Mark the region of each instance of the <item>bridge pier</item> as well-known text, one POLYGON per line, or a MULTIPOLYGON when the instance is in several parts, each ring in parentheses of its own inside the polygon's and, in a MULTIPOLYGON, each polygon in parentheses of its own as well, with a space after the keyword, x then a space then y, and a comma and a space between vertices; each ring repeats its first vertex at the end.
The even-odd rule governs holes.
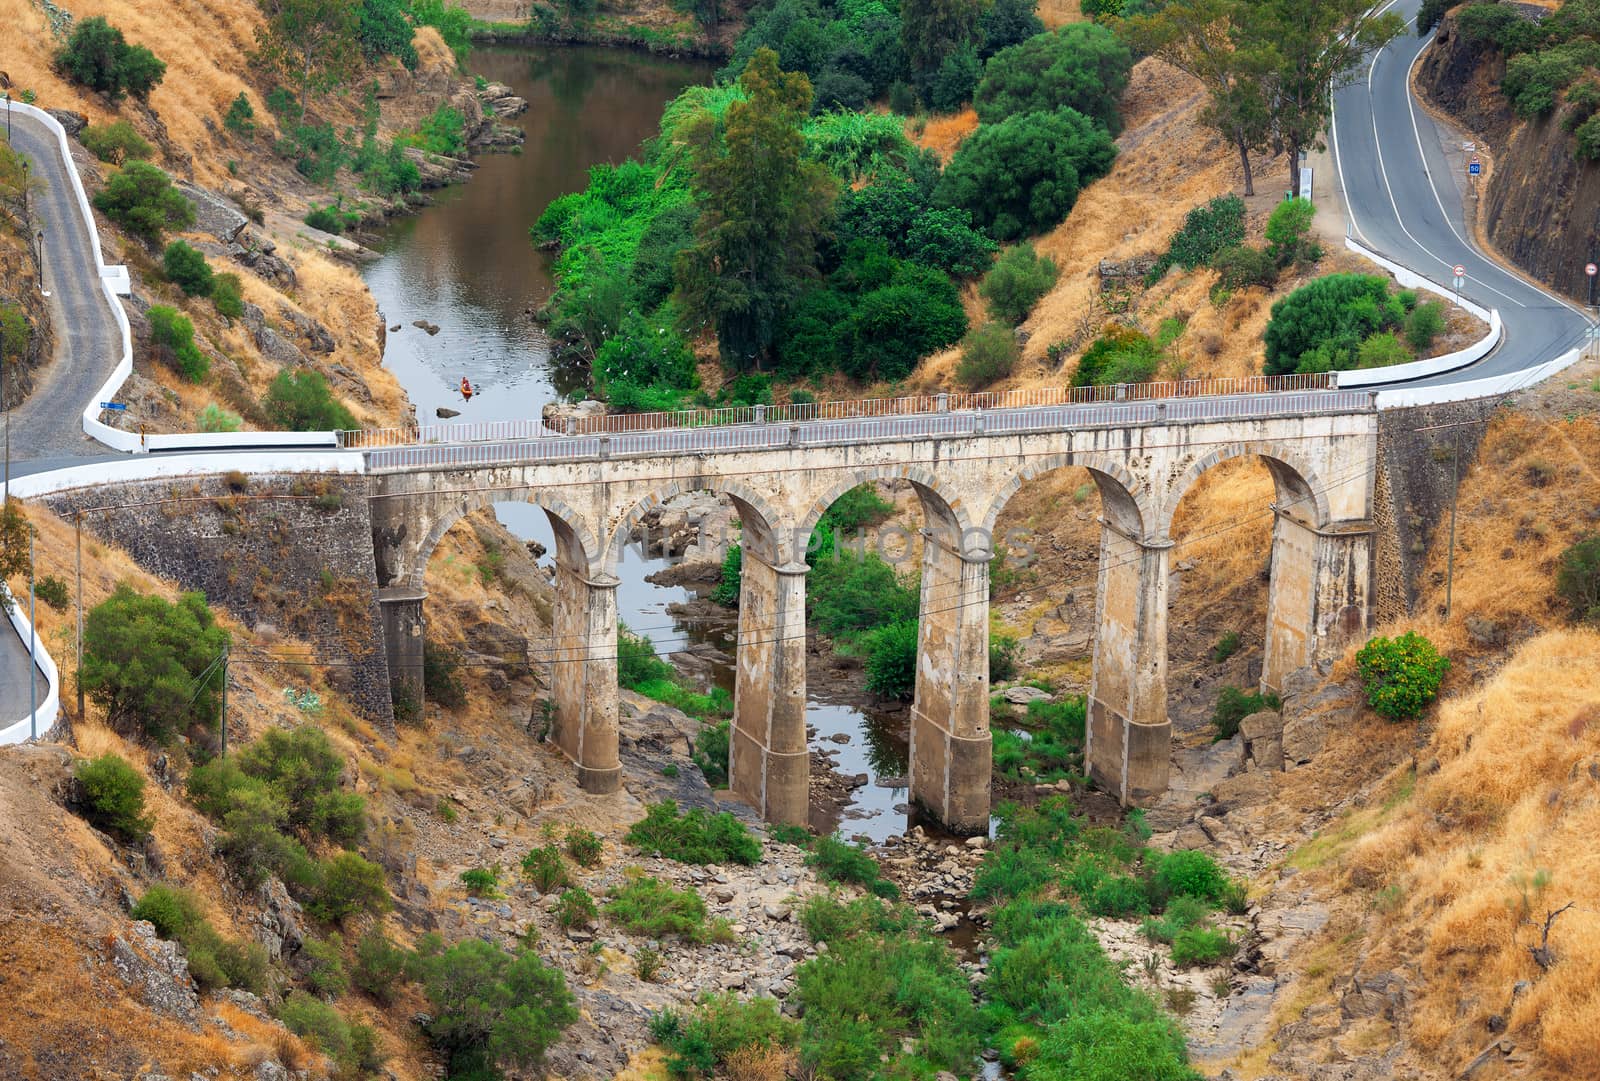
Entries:
POLYGON ((743 552, 738 635, 734 718, 730 734, 730 789, 757 809, 764 821, 805 825, 809 804, 809 764, 806 731, 806 657, 805 588, 808 566, 802 561, 773 564, 748 543, 743 552))
POLYGON ((619 755, 619 700, 617 678, 617 577, 605 574, 593 576, 563 560, 557 560, 556 601, 553 617, 552 683, 555 714, 551 739, 576 766, 580 786, 586 791, 598 794, 615 792, 622 782, 619 755))
POLYGON ((1371 522, 1366 520, 1338 523, 1322 529, 1284 508, 1276 506, 1265 654, 1260 684, 1262 691, 1280 693, 1288 676, 1302 666, 1331 664, 1343 651, 1350 640, 1367 629, 1371 572, 1371 522))
POLYGON ((1158 797, 1168 786, 1171 728, 1166 708, 1167 630, 1169 556, 1173 543, 1170 539, 1149 540, 1134 536, 1103 518, 1092 683, 1088 702, 1086 760, 1091 778, 1126 805, 1158 797))
POLYGON ((914 702, 910 725, 910 797, 956 833, 988 832, 993 747, 989 727, 989 551, 964 552, 952 546, 942 533, 923 531, 923 564, 914 702))
POLYGON ((379 589, 377 594, 391 690, 391 697, 397 708, 413 707, 420 712, 424 701, 424 685, 423 674, 425 639, 423 604, 427 595, 425 590, 408 586, 390 586, 379 589))

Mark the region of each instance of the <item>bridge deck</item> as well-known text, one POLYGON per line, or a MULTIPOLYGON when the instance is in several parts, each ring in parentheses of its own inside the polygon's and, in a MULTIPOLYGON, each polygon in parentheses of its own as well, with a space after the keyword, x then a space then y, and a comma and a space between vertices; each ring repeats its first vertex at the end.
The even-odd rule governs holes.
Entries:
POLYGON ((600 434, 568 435, 539 424, 532 438, 430 443, 365 451, 369 473, 481 467, 548 461, 599 460, 620 457, 665 457, 770 449, 791 446, 838 446, 910 440, 1129 427, 1162 423, 1194 423, 1275 417, 1361 413, 1373 411, 1372 395, 1366 391, 1325 390, 1273 395, 1251 394, 1117 403, 1071 404, 988 410, 959 410, 896 416, 789 423, 760 423, 600 434))

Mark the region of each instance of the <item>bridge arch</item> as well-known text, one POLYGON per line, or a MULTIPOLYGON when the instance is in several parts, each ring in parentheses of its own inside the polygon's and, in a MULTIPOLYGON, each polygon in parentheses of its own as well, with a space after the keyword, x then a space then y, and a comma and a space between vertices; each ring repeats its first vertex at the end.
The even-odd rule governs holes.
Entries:
POLYGON ((578 512, 563 500, 549 492, 530 488, 463 492, 458 500, 452 500, 442 508, 437 519, 419 544, 416 558, 407 584, 419 589, 423 589, 428 565, 434 550, 453 526, 467 515, 498 503, 519 502, 537 506, 545 512, 555 537, 557 561, 570 567, 586 571, 593 567, 601 550, 597 537, 578 512))
POLYGON ((1283 444, 1270 441, 1250 441, 1222 445, 1194 461, 1170 484, 1155 523, 1160 536, 1167 536, 1175 513, 1185 495, 1205 472, 1224 461, 1247 456, 1260 457, 1273 479, 1279 509, 1296 508, 1318 528, 1327 526, 1331 518, 1326 488, 1308 461, 1296 450, 1283 444))
POLYGON ((669 483, 653 490, 646 496, 633 502, 612 531, 605 553, 604 569, 611 574, 619 566, 634 530, 647 514, 676 496, 695 491, 707 491, 730 497, 739 513, 743 532, 741 546, 771 563, 781 562, 780 549, 785 522, 781 513, 766 496, 740 481, 708 476, 669 483))
MULTIPOLYGON (((963 550, 971 525, 965 503, 960 496, 931 471, 917 466, 879 466, 850 472, 848 476, 823 491, 811 504, 797 526, 795 544, 804 546, 827 510, 839 499, 855 487, 872 482, 900 480, 908 481, 918 495, 928 529, 937 539, 958 550, 963 550)), ((803 547, 796 557, 804 559, 803 547)))
MULTIPOLYGON (((1011 498, 1028 482, 1058 469, 1079 466, 1088 471, 1099 492, 1105 518, 1127 536, 1144 537, 1158 519, 1145 491, 1122 462, 1094 454, 1067 452, 1047 456, 1025 466, 996 491, 981 528, 992 538, 1000 516, 1011 498)), ((1164 524, 1156 535, 1165 536, 1164 524)))

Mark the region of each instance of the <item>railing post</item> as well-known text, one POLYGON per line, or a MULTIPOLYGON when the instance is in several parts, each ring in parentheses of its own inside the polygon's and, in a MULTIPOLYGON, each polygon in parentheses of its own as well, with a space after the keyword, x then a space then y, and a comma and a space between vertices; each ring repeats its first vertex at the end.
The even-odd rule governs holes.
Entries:
POLYGON ((566 418, 566 433, 568 436, 572 436, 576 434, 576 419, 570 416, 566 418))
POLYGON ((936 410, 942 413, 948 411, 948 394, 945 392, 940 392, 936 397, 936 410))
POLYGON ((797 424, 791 424, 789 428, 789 445, 797 448, 800 444, 800 426, 797 424))
POLYGON ((765 422, 765 405, 757 403, 754 407, 754 423, 760 424, 765 422))
POLYGON ((1377 411, 1378 407, 1378 402, 1379 392, 1375 390, 1368 391, 1369 406, 1373 411, 1377 411))
POLYGON ((974 415, 974 435, 983 435, 985 428, 983 410, 980 408, 975 410, 974 415))
POLYGON ((599 455, 600 459, 605 460, 609 458, 610 452, 610 436, 606 434, 601 434, 599 438, 599 455))
POLYGON ((1167 418, 1167 403, 1164 401, 1157 403, 1157 414, 1158 422, 1165 423, 1167 418))

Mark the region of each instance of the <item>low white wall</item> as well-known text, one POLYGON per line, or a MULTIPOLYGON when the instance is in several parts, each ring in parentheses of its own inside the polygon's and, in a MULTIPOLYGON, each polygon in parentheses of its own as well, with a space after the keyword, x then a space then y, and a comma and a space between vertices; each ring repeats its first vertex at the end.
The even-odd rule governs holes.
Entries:
POLYGON ((1489 331, 1482 339, 1465 348, 1442 356, 1376 369, 1342 371, 1336 374, 1336 384, 1340 389, 1378 386, 1418 379, 1456 370, 1473 364, 1485 357, 1500 343, 1504 333, 1502 321, 1498 310, 1486 309, 1419 274, 1372 251, 1347 235, 1346 247, 1389 271, 1402 286, 1414 289, 1423 289, 1453 302, 1458 300, 1462 307, 1489 324, 1489 331))
POLYGON ((360 474, 365 471, 363 454, 353 451, 311 451, 300 452, 278 451, 267 455, 255 452, 147 456, 59 469, 10 479, 12 495, 25 499, 78 488, 167 478, 218 474, 236 470, 251 473, 333 473, 360 474))
MULTIPOLYGON (((0 729, 0 745, 14 744, 26 741, 33 734, 43 735, 55 724, 60 712, 60 678, 57 665, 38 639, 33 639, 35 646, 34 660, 44 678, 39 687, 40 697, 32 720, 25 714, 21 720, 0 729)), ((10 621, 24 646, 30 641, 31 626, 24 611, 25 599, 13 599, 10 621)), ((1 583, 0 590, 10 591, 1 583)))
POLYGON ((1507 396, 1526 389, 1560 372, 1578 361, 1583 351, 1576 348, 1536 367, 1480 379, 1419 387, 1382 390, 1377 393, 1377 408, 1382 410, 1507 396))

